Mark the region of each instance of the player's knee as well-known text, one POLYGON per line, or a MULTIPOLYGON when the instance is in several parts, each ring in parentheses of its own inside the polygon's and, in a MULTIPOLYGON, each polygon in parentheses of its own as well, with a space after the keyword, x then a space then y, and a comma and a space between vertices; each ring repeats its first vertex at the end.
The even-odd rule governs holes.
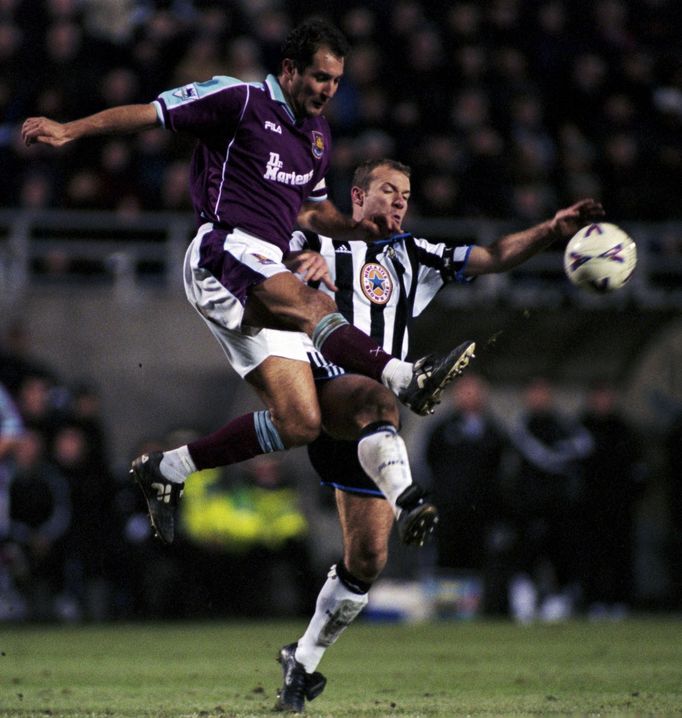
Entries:
POLYGON ((388 388, 375 382, 373 387, 365 390, 363 397, 357 402, 356 406, 358 406, 357 419, 362 429, 366 424, 380 421, 389 422, 395 426, 399 426, 399 411, 397 403, 393 394, 388 388))
POLYGON ((319 435, 321 428, 321 421, 319 409, 312 407, 298 409, 280 420, 278 430, 283 442, 287 448, 292 448, 306 445, 314 441, 319 435))
POLYGON ((386 565, 388 557, 388 548, 385 542, 372 542, 361 545, 350 553, 346 560, 348 568, 352 575, 363 581, 370 583, 374 582, 382 572, 386 565))
POLYGON ((301 304, 301 308, 304 313, 305 319, 313 329, 322 319, 328 315, 338 311, 337 305, 332 297, 322 292, 303 285, 303 293, 300 299, 301 304))
POLYGON ((317 315, 316 319, 321 319, 331 313, 337 312, 338 310, 336 303, 333 298, 326 294, 314 289, 310 297, 310 305, 313 312, 317 315))
POLYGON ((399 414, 398 406, 394 394, 385 386, 378 384, 372 390, 371 400, 379 420, 394 420, 394 424, 398 422, 399 414))

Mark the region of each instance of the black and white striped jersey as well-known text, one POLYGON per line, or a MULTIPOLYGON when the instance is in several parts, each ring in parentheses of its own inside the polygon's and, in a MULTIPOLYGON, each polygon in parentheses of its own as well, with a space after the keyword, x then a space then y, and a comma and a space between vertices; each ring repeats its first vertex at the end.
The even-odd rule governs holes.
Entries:
POLYGON ((467 281, 464 273, 471 245, 449 246, 443 243, 435 244, 406 234, 368 244, 362 241, 339 241, 307 231, 295 231, 292 236, 290 247, 292 251, 309 249, 322 253, 338 291, 332 292, 320 283, 318 288, 334 298, 339 310, 347 320, 368 334, 393 356, 404 359, 409 349, 409 330, 413 318, 418 316, 448 281, 467 281))

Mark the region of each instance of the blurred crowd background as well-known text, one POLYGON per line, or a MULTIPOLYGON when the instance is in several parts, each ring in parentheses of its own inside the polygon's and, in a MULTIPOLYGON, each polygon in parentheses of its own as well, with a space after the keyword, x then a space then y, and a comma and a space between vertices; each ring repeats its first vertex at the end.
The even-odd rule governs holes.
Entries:
MULTIPOLYGON (((178 428, 141 438, 126 457, 112 457, 109 427, 96 385, 66 382, 49 366, 32 358, 24 332, 15 327, 6 340, 0 370, 0 621, 62 621, 284 616, 301 616, 312 609, 322 575, 341 550, 332 493, 283 454, 267 455, 238 466, 199 472, 188 479, 178 515, 179 526, 173 547, 164 546, 152 536, 143 497, 128 475, 130 459, 144 451, 161 450, 183 444, 197 435, 196 428, 178 428)), ((596 620, 620 620, 639 610, 678 610, 682 609, 682 481, 678 478, 682 444, 682 414, 652 448, 651 436, 627 418, 618 386, 602 380, 589 384, 578 401, 566 399, 559 386, 546 375, 530 375, 512 399, 494 400, 490 383, 474 369, 455 382, 435 416, 422 421, 409 442, 414 476, 430 490, 442 517, 433 544, 420 551, 405 549, 393 536, 388 581, 407 581, 406 595, 391 593, 388 611, 398 617, 415 597, 415 585, 449 616, 504 615, 520 622, 564 620, 578 615, 596 620), (655 547, 641 510, 662 485, 666 488, 653 520, 661 532, 655 547), (427 584, 451 595, 428 594, 427 584)), ((368 615, 383 615, 387 606, 372 607, 368 615)))
MULTIPOLYGON (((335 136, 333 169, 329 181, 339 206, 347 203, 350 171, 361 158, 392 155, 413 166, 413 214, 431 217, 476 216, 541 220, 577 197, 600 196, 614 221, 680 219, 682 211, 676 198, 682 172, 682 62, 679 49, 680 17, 676 3, 668 0, 551 0, 470 2, 386 1, 316 3, 315 10, 339 23, 353 44, 344 79, 329 114, 335 136)), ((291 0, 116 0, 0 0, 0 206, 113 209, 122 212, 187 208, 187 144, 159 129, 129 138, 91 140, 77 148, 27 152, 18 142, 16 126, 30 114, 68 120, 117 104, 151 101, 163 90, 222 74, 259 82, 277 69, 279 46, 291 27, 312 11, 308 3, 291 0)))
MULTIPOLYGON (((317 2, 315 10, 337 22, 352 42, 344 79, 330 110, 335 152, 328 182, 334 201, 345 210, 353 167, 364 158, 391 156, 413 166, 411 215, 424 218, 480 218, 535 222, 583 195, 602 199, 613 222, 682 220, 682 62, 680 13, 673 0, 492 0, 485 2, 317 2)), ((208 617, 226 615, 300 615, 309 611, 328 563, 339 556, 330 496, 308 486, 307 506, 302 506, 300 475, 280 456, 193 477, 183 502, 180 539, 170 552, 151 537, 141 497, 128 480, 128 461, 143 449, 176 445, 198 427, 179 427, 167 416, 168 435, 142 436, 127 456, 112 455, 110 418, 103 412, 100 392, 111 381, 84 367, 82 383, 66 376, 31 345, 31 329, 19 308, 11 306, 0 339, 0 621, 208 617), (317 542, 326 530, 337 553, 325 553, 317 542)), ((422 427, 414 460, 417 476, 431 487, 444 517, 435 546, 416 562, 392 545, 394 572, 402 576, 462 573, 479 578, 484 588, 479 610, 524 621, 580 615, 617 620, 640 608, 682 609, 682 483, 679 477, 682 420, 668 422, 655 441, 621 414, 623 395, 610 382, 594 382, 568 401, 546 376, 529 376, 501 417, 493 409, 484 377, 477 375, 453 388, 450 405, 422 427), (656 487, 658 543, 652 552, 640 518, 652 486, 656 487), (654 591, 642 590, 653 561, 664 582, 654 591)), ((0 0, 0 209, 31 210, 58 208, 110 211, 125 217, 158 210, 187 211, 189 142, 160 129, 125 138, 97 138, 58 150, 22 147, 17 130, 25 117, 38 114, 65 121, 117 104, 152 101, 162 90, 223 74, 257 82, 276 70, 280 44, 292 26, 309 14, 310 4, 297 0, 0 0)), ((670 256, 682 254, 682 236, 671 233, 652 238, 654 252, 670 256)))

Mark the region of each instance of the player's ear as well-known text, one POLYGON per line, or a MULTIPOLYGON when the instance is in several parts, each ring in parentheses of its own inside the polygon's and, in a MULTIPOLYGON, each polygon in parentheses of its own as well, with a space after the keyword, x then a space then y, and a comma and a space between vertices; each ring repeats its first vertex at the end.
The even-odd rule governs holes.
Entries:
POLYGON ((353 186, 351 189, 351 196, 352 204, 362 207, 364 203, 364 198, 365 192, 358 186, 353 186))
POLYGON ((281 65, 281 75, 290 78, 292 78, 295 72, 296 68, 294 60, 290 58, 283 58, 281 65))

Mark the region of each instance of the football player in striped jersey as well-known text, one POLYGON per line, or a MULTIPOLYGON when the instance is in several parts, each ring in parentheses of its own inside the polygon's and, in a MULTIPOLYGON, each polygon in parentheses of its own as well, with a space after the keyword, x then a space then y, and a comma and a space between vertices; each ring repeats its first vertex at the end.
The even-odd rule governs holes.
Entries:
MULTIPOLYGON (((571 237, 579 228, 604 216, 601 204, 587 198, 557 212, 553 218, 526 230, 503 236, 489 246, 459 245, 432 242, 401 232, 373 241, 347 241, 305 231, 293 233, 291 265, 305 281, 319 277, 325 267, 335 288, 313 280, 313 284, 333 296, 341 313, 395 356, 405 358, 409 347, 408 327, 447 282, 466 282, 477 275, 506 271, 522 263, 554 241, 571 237)), ((389 537, 394 521, 394 507, 385 498, 381 485, 372 480, 372 464, 363 458, 362 441, 338 440, 348 416, 356 416, 359 406, 355 382, 363 383, 367 378, 351 375, 328 363, 308 342, 310 359, 317 385, 325 431, 308 448, 310 458, 323 483, 334 488, 343 541, 343 557, 332 567, 320 592, 314 615, 299 641, 282 647, 279 657, 285 679, 277 700, 279 708, 300 712, 306 702, 320 694, 327 680, 316 669, 325 651, 367 604, 369 590, 387 562, 389 537)), ((402 228, 411 193, 410 168, 389 158, 362 163, 355 171, 351 192, 354 219, 386 212, 402 228)))

